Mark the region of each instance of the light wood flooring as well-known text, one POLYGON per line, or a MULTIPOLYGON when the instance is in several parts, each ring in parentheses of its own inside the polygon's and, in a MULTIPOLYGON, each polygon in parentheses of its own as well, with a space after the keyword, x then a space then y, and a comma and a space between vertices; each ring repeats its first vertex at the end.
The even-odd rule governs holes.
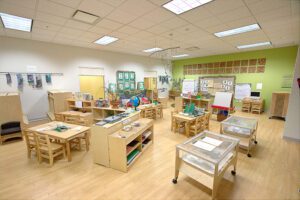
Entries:
MULTIPOLYGON (((178 182, 175 186, 171 181, 174 176, 175 154, 175 145, 185 140, 185 136, 170 132, 170 114, 171 108, 164 109, 164 118, 155 122, 155 142, 137 161, 129 171, 125 173, 101 166, 93 163, 91 153, 84 150, 80 151, 72 151, 73 161, 57 160, 52 168, 44 161, 40 166, 35 158, 27 159, 25 142, 21 141, 7 144, 0 146, 0 199, 66 199, 70 200, 77 199, 102 199, 107 200, 114 199, 135 200, 146 199, 150 200, 205 199, 211 199, 210 190, 180 172, 178 182)), ((266 114, 259 115, 237 112, 236 115, 250 116, 259 118, 258 143, 252 154, 252 158, 248 158, 245 153, 240 153, 238 159, 237 174, 234 178, 230 173, 230 169, 226 172, 219 188, 217 199, 300 199, 299 189, 300 185, 300 144, 292 141, 282 140, 282 134, 285 122, 278 120, 269 120, 266 114)), ((211 120, 211 130, 219 133, 219 122, 211 120)))

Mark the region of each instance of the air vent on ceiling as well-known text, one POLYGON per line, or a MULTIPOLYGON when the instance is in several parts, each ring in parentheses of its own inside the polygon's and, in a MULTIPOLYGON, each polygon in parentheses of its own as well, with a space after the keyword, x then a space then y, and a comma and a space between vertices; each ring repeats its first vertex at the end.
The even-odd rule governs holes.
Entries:
POLYGON ((86 23, 91 24, 95 24, 100 18, 99 16, 93 15, 93 14, 78 10, 74 13, 73 18, 73 19, 86 23))
POLYGON ((200 48, 196 46, 192 46, 194 47, 189 47, 184 50, 191 51, 195 51, 200 50, 200 48))

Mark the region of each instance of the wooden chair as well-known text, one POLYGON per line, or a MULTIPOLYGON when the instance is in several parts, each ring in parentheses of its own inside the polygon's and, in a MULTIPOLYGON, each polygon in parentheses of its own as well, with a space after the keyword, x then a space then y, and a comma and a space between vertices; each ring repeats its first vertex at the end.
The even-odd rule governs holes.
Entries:
POLYGON ((37 147, 36 136, 34 132, 32 131, 27 130, 29 129, 25 129, 23 132, 23 133, 25 140, 27 148, 27 152, 28 158, 31 158, 31 153, 33 150, 36 154, 38 158, 38 152, 37 147))
POLYGON ((244 98, 242 101, 242 111, 246 112, 250 112, 251 110, 251 100, 250 99, 244 98))
POLYGON ((153 112, 153 108, 149 107, 151 108, 145 108, 144 111, 144 118, 153 119, 155 119, 155 116, 153 116, 157 114, 153 112))
POLYGON ((160 117, 158 118, 163 118, 163 108, 162 104, 159 104, 157 107, 156 112, 156 116, 160 117))
POLYGON ((66 156, 65 151, 65 147, 63 144, 51 143, 48 135, 36 134, 36 139, 38 151, 39 163, 43 162, 42 161, 42 158, 48 159, 51 166, 53 165, 54 159, 56 157, 63 155, 64 159, 66 156))
POLYGON ((210 118, 210 114, 211 116, 210 112, 206 112, 204 116, 204 130, 209 130, 210 118))
POLYGON ((205 122, 205 115, 201 115, 203 116, 198 116, 195 121, 190 127, 190 136, 191 134, 193 135, 197 135, 197 134, 202 132, 203 130, 204 132, 205 125, 204 120, 205 122))
MULTIPOLYGON (((79 116, 81 115, 65 115, 65 121, 66 123, 75 124, 83 126, 90 126, 89 121, 81 117, 79 116)), ((88 131, 87 138, 84 133, 70 141, 71 146, 75 147, 79 150, 81 150, 82 140, 84 140, 86 145, 86 149, 89 150, 89 145, 90 145, 88 136, 89 137, 90 137, 90 133, 88 131)))
POLYGON ((59 121, 63 122, 64 120, 64 116, 61 114, 56 113, 54 114, 55 118, 55 121, 59 121))

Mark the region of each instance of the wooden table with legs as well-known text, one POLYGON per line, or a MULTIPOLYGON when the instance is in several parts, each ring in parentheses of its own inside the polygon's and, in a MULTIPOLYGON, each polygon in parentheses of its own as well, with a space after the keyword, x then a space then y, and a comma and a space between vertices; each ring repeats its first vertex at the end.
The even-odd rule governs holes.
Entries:
MULTIPOLYGON (((174 130, 172 126, 171 128, 173 131, 176 131, 176 127, 177 127, 179 123, 181 123, 185 124, 185 133, 188 138, 190 135, 190 126, 196 121, 197 117, 192 116, 188 116, 183 114, 178 113, 174 113, 172 116, 172 120, 175 122, 172 121, 172 124, 175 123, 174 126, 175 126, 175 130, 174 130)), ((209 116, 210 116, 209 112, 205 112, 204 123, 204 129, 208 130, 209 128, 209 116)))
POLYGON ((67 157, 69 162, 72 160, 70 149, 70 141, 83 134, 85 135, 87 147, 86 148, 87 152, 89 149, 89 137, 88 137, 90 129, 89 127, 71 124, 55 121, 52 122, 32 127, 28 129, 28 130, 39 133, 40 134, 45 134, 47 135, 51 138, 59 140, 61 142, 66 144, 67 157), (65 131, 61 132, 54 130, 57 126, 58 125, 60 126, 63 125, 69 128, 65 131))

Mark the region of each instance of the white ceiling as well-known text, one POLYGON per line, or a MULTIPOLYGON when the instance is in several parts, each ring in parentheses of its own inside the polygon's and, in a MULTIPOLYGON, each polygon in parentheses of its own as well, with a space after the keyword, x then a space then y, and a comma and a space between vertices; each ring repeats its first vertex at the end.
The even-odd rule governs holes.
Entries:
POLYGON ((150 55, 141 50, 156 47, 166 48, 180 46, 176 53, 188 53, 192 57, 238 52, 247 50, 238 50, 235 46, 267 41, 272 41, 272 47, 295 45, 300 43, 300 0, 217 0, 177 16, 161 6, 170 0, 0 0, 0 11, 15 15, 34 19, 32 33, 4 29, 0 22, 0 35, 69 45, 142 55, 150 55), (213 33, 251 24, 258 22, 262 30, 221 38, 214 37, 213 33), (72 20, 73 15, 77 9, 100 16, 101 20, 97 24, 92 25, 72 20), (106 46, 97 45, 92 42, 105 35, 119 37, 118 41, 106 46), (198 46, 199 50, 190 52, 184 48, 198 46))

